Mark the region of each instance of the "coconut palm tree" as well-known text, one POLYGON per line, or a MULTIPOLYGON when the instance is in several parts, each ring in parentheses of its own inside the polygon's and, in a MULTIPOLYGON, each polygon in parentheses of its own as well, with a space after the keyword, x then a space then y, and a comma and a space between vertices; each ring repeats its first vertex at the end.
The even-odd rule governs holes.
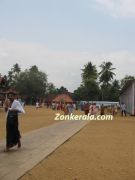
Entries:
POLYGON ((114 79, 112 78, 115 76, 115 72, 114 74, 113 70, 117 69, 112 67, 114 65, 110 62, 104 62, 100 65, 101 71, 99 74, 100 78, 99 77, 100 83, 101 83, 105 85, 109 85, 109 82, 114 79))

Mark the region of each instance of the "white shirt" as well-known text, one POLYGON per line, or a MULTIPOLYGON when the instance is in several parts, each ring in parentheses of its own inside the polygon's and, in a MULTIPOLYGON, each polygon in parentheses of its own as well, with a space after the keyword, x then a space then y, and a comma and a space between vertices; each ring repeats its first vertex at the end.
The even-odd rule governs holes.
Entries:
POLYGON ((11 107, 10 109, 9 107, 9 110, 16 109, 20 112, 23 113, 25 113, 25 111, 22 106, 20 102, 19 101, 15 99, 12 104, 11 107))
POLYGON ((124 112, 126 110, 126 106, 127 105, 123 104, 122 103, 121 108, 124 112))

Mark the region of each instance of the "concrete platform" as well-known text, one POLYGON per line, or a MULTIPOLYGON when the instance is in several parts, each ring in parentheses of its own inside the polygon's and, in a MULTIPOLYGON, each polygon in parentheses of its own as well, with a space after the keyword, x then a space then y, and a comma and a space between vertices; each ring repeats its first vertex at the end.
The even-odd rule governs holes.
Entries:
POLYGON ((23 135, 22 138, 22 148, 18 150, 17 148, 12 149, 11 151, 7 153, 3 152, 5 145, 4 141, 0 141, 0 180, 15 180, 19 178, 24 175, 27 171, 31 169, 37 164, 49 155, 72 136, 84 127, 88 122, 84 121, 66 121, 62 122, 56 123, 48 127, 42 128, 28 133, 23 135))

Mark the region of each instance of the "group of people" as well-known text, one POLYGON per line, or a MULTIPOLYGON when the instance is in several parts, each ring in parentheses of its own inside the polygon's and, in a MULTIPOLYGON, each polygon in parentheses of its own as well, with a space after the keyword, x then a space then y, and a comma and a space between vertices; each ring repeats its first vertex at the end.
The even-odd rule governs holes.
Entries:
MULTIPOLYGON (((6 147, 5 151, 9 151, 9 149, 15 146, 17 146, 19 149, 21 146, 21 140, 20 142, 21 137, 20 132, 18 126, 18 114, 21 113, 25 113, 23 106, 24 105, 20 103, 20 101, 15 94, 10 99, 6 99, 4 103, 5 111, 6 112, 7 112, 6 131, 6 147)), ((101 107, 97 106, 96 103, 90 103, 92 104, 86 103, 83 106, 83 110, 85 113, 85 115, 89 115, 87 114, 94 115, 106 115, 104 114, 116 115, 118 111, 118 109, 117 105, 113 105, 106 107, 102 104, 101 107)), ((64 113, 64 115, 70 115, 75 109, 76 111, 76 104, 74 103, 53 103, 52 102, 51 107, 53 110, 62 110, 64 113)), ((121 109, 121 116, 126 116, 126 106, 123 102, 120 107, 121 109)), ((39 108, 40 106, 40 105, 37 101, 36 103, 36 108, 39 108)))
POLYGON ((67 115, 73 113, 73 111, 77 109, 77 107, 75 103, 60 103, 56 102, 58 103, 54 102, 50 103, 48 107, 48 105, 46 102, 45 104, 39 103, 37 100, 36 105, 36 109, 37 109, 44 106, 48 108, 51 108, 53 110, 58 110, 59 112, 59 110, 63 111, 65 115, 67 115))
POLYGON ((68 115, 72 114, 75 109, 76 111, 76 105, 72 103, 67 103, 69 104, 63 104, 63 108, 62 109, 64 113, 64 115, 68 115))
POLYGON ((99 114, 99 107, 95 105, 97 104, 95 103, 90 104, 92 103, 88 104, 90 103, 86 103, 85 105, 84 103, 83 109, 85 113, 85 115, 91 114, 89 115, 95 115, 99 114))
MULTIPOLYGON (((102 104, 101 106, 97 106, 96 103, 89 103, 91 104, 87 103, 85 104, 84 104, 83 108, 85 112, 85 115, 89 115, 87 114, 94 115, 105 115, 105 114, 109 115, 113 115, 113 116, 117 115, 118 111, 118 106, 116 105, 105 106, 102 104)), ((125 114, 125 111, 124 112, 125 114)))
MULTIPOLYGON (((85 112, 85 115, 89 115, 87 114, 94 115, 99 115, 97 114, 103 115, 107 114, 108 115, 113 115, 113 116, 117 115, 118 111, 118 107, 119 108, 117 104, 113 105, 113 104, 108 106, 104 106, 103 104, 100 106, 99 106, 95 103, 85 103, 80 105, 80 109, 85 112)), ((43 105, 37 101, 36 103, 36 107, 37 109, 43 106, 48 107, 46 108, 51 108, 53 110, 59 110, 64 111, 64 114, 67 115, 73 113, 73 111, 78 109, 76 103, 58 103, 54 102, 47 104, 49 103, 46 103, 43 105)), ((125 116, 127 115, 126 110, 126 106, 123 102, 120 106, 121 112, 121 116, 125 116)))
POLYGON ((54 110, 60 110, 64 112, 64 115, 68 115, 69 114, 70 116, 71 112, 72 114, 75 109, 76 111, 76 104, 74 103, 57 103, 53 102, 51 107, 53 111, 54 110))
POLYGON ((11 147, 17 146, 19 149, 21 146, 21 139, 20 141, 21 137, 20 132, 18 126, 19 126, 18 121, 18 114, 21 113, 25 113, 24 109, 22 105, 18 99, 18 98, 14 93, 10 99, 6 99, 5 102, 5 111, 7 112, 6 125, 6 147, 5 152, 9 151, 11 147))

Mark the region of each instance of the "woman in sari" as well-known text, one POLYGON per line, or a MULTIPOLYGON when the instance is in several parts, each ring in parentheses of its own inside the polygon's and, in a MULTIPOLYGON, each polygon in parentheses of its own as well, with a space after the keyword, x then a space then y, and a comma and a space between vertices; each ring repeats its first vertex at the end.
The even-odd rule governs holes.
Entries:
POLYGON ((21 147, 21 143, 20 139, 21 137, 20 132, 18 128, 18 113, 25 112, 19 101, 17 99, 15 95, 13 95, 13 98, 11 100, 11 106, 8 110, 7 116, 6 129, 6 150, 5 150, 6 152, 10 150, 9 149, 17 145, 19 149, 21 147))

